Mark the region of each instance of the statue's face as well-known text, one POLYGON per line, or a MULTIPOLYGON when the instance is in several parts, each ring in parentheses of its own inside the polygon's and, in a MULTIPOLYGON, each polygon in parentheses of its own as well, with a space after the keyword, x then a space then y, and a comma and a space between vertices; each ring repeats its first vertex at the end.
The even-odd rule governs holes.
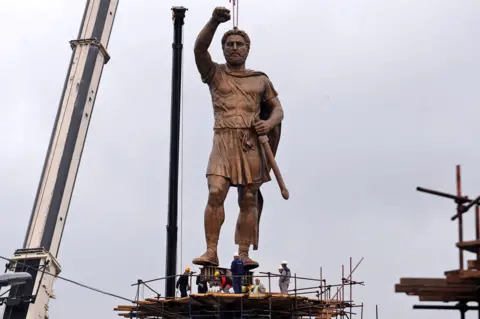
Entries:
POLYGON ((241 35, 230 35, 226 40, 226 42, 223 48, 225 58, 227 62, 231 65, 240 65, 244 64, 247 58, 249 52, 248 47, 244 39, 241 35))

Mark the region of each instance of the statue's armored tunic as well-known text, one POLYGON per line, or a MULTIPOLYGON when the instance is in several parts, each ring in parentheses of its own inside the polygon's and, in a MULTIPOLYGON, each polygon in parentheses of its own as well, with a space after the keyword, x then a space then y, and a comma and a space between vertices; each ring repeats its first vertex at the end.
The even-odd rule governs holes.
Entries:
POLYGON ((261 104, 277 96, 276 92, 271 82, 265 74, 249 70, 235 71, 229 70, 225 64, 218 64, 214 63, 209 73, 202 80, 209 85, 214 113, 214 132, 213 145, 207 168, 207 175, 215 175, 222 176, 228 179, 233 186, 269 182, 270 178, 266 163, 253 126, 254 122, 260 119, 261 104))

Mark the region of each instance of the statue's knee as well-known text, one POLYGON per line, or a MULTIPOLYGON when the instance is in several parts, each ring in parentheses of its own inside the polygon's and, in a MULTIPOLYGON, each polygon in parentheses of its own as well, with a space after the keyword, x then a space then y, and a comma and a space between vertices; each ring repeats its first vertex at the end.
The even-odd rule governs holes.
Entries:
POLYGON ((223 194, 222 190, 218 187, 210 187, 209 192, 209 204, 212 205, 220 205, 222 204, 223 194))
POLYGON ((244 193, 241 200, 240 199, 240 204, 251 206, 256 204, 256 194, 255 194, 252 192, 248 191, 244 193))

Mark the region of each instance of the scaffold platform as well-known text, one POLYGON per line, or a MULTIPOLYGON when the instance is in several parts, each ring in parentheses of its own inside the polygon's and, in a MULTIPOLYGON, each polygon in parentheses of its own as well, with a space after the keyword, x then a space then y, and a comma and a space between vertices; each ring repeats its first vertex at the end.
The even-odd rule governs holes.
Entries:
MULTIPOLYGON (((133 284, 137 289, 136 296, 131 305, 120 305, 113 309, 120 317, 136 319, 171 318, 210 318, 223 319, 246 318, 295 319, 306 317, 318 319, 345 318, 351 318, 356 314, 353 310, 358 309, 363 315, 363 304, 354 304, 353 299, 353 286, 364 286, 364 281, 353 281, 352 275, 364 259, 362 257, 354 268, 353 261, 350 256, 349 274, 345 273, 345 266, 340 267, 342 271, 341 284, 330 284, 323 276, 322 266, 320 269, 320 278, 301 277, 294 273, 291 278, 289 289, 286 293, 272 291, 272 281, 281 276, 270 272, 260 272, 256 275, 250 272, 242 280, 246 283, 251 283, 253 278, 258 279, 265 278, 265 291, 261 293, 253 293, 250 289, 243 293, 232 293, 210 290, 206 293, 191 293, 186 297, 179 297, 166 298, 149 285, 165 280, 167 277, 158 278, 145 281, 139 279, 133 284), (145 288, 151 291, 155 298, 139 298, 145 288), (349 296, 345 298, 346 288, 349 296)), ((204 267, 199 274, 190 273, 189 284, 191 290, 194 283, 194 278, 199 277, 206 279, 211 289, 215 288, 219 281, 214 272, 221 270, 229 275, 225 268, 204 267)))
POLYGON ((247 294, 207 293, 205 294, 193 294, 187 297, 166 300, 149 298, 143 301, 138 301, 136 305, 121 305, 114 309, 121 316, 127 318, 193 318, 197 317, 208 318, 241 318, 247 316, 251 318, 264 317, 280 319, 306 317, 322 319, 334 318, 345 313, 344 309, 351 306, 349 302, 338 300, 323 300, 287 294, 269 293, 259 295, 247 294))

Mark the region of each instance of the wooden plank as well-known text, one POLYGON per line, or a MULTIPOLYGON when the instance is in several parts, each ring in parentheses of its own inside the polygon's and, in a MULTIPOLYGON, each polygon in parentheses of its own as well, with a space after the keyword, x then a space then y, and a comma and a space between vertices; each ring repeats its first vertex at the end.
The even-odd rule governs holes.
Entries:
POLYGON ((455 297, 442 295, 440 296, 419 296, 419 300, 423 302, 452 302, 456 301, 455 297))
POLYGON ((446 285, 446 283, 445 278, 400 278, 400 284, 405 285, 434 285, 438 286, 442 285, 446 285))
POLYGON ((164 299, 148 298, 146 298, 146 301, 154 303, 164 303, 165 301, 164 299))
POLYGON ((449 271, 445 272, 447 284, 452 285, 452 284, 457 285, 466 285, 464 286, 478 285, 478 282, 472 281, 472 279, 475 279, 476 274, 471 270, 457 270, 453 271, 449 271))
POLYGON ((480 260, 469 260, 467 261, 468 269, 471 270, 480 270, 480 260))
POLYGON ((457 242, 456 245, 458 248, 474 253, 478 253, 477 252, 480 247, 480 240, 474 240, 470 241, 467 241, 457 242))
POLYGON ((127 311, 136 309, 136 306, 126 306, 120 305, 115 308, 114 307, 114 311, 127 311))
POLYGON ((406 285, 396 284, 395 287, 395 292, 400 293, 416 293, 423 292, 421 293, 430 292, 435 293, 439 292, 452 293, 456 292, 463 293, 469 293, 475 291, 476 286, 459 285, 439 286, 418 286, 406 285))
POLYGON ((474 270, 462 270, 461 272, 460 270, 459 277, 462 279, 480 279, 480 271, 474 270))
POLYGON ((446 277, 442 279, 443 278, 400 278, 400 285, 423 286, 449 286, 453 284, 456 285, 472 285, 472 282, 460 277, 460 273, 458 270, 449 271, 445 272, 446 277))
POLYGON ((440 296, 419 296, 419 300, 423 302, 446 302, 444 303, 450 302, 469 301, 473 299, 472 296, 452 295, 442 295, 440 296))

